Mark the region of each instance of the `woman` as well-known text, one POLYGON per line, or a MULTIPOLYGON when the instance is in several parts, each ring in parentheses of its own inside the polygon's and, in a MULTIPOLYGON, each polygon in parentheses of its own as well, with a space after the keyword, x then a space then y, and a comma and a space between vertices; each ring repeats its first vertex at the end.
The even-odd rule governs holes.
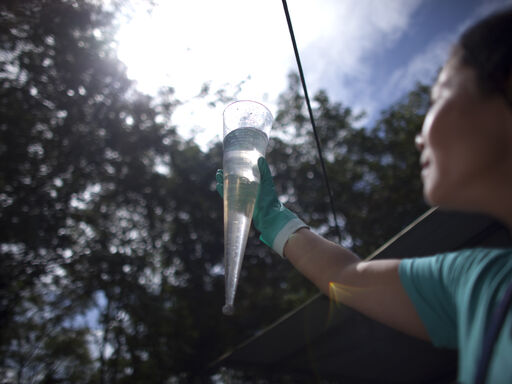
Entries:
MULTIPOLYGON (((474 249, 424 258, 397 260, 362 261, 350 251, 311 232, 304 223, 278 201, 267 163, 263 158, 258 162, 262 178, 257 205, 253 221, 262 241, 288 260, 323 292, 374 319, 407 333, 432 342, 437 346, 459 348, 459 382, 474 383, 478 374, 490 383, 512 383, 512 308, 506 307, 506 318, 490 352, 482 353, 486 330, 491 326, 492 316, 512 281, 512 249, 474 249)), ((420 152, 424 196, 429 203, 444 208, 485 213, 497 218, 512 228, 512 11, 508 10, 482 20, 464 33, 441 72, 432 90, 432 104, 416 142, 420 152)), ((222 172, 217 172, 218 188, 222 193, 222 172)))

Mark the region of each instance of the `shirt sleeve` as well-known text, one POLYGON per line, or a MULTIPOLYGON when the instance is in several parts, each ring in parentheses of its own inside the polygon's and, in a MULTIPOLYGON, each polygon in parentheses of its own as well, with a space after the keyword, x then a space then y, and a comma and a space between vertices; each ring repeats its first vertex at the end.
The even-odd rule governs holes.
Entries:
POLYGON ((450 283, 453 255, 447 254, 438 256, 401 260, 399 267, 399 274, 401 282, 424 324, 433 344, 438 347, 457 348, 457 314, 453 288, 450 283))

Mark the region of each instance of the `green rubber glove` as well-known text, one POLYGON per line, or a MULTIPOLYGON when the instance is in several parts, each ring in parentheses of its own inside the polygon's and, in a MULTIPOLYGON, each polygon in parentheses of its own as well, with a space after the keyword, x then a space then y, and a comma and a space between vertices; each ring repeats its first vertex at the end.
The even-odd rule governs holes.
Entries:
MULTIPOLYGON (((271 248, 283 257, 283 249, 289 237, 299 229, 308 226, 281 203, 278 199, 269 167, 265 159, 262 157, 258 159, 258 166, 261 177, 257 198, 253 215, 253 222, 255 227, 260 233, 260 240, 271 248)), ((223 194, 223 170, 218 170, 216 176, 217 183, 216 188, 222 198, 223 194)))

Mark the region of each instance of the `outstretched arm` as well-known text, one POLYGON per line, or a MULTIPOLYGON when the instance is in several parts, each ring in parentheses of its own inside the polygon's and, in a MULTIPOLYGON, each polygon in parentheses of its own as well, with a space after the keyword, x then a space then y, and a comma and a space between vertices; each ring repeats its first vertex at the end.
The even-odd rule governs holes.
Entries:
MULTIPOLYGON (((357 256, 348 250, 310 231, 299 218, 280 203, 276 194, 270 170, 264 158, 260 158, 258 164, 261 176, 261 181, 253 219, 254 225, 261 234, 260 239, 293 264, 297 270, 310 280, 324 293, 332 299, 342 303, 376 320, 410 335, 429 340, 427 332, 413 305, 401 283, 398 270, 400 260, 361 261, 357 256)), ((217 174, 217 189, 222 196, 223 190, 223 177, 221 169, 217 174)))

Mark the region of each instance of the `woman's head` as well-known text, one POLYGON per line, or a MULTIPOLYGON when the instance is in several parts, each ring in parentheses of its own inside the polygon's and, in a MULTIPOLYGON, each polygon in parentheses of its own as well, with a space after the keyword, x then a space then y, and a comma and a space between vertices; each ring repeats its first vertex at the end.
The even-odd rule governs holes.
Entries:
POLYGON ((504 182, 509 183, 508 196, 512 193, 512 148, 512 103, 509 97, 512 83, 512 63, 511 46, 512 10, 483 20, 465 32, 453 50, 449 60, 443 68, 432 90, 432 105, 426 117, 421 133, 417 138, 417 147, 421 151, 422 175, 424 186, 424 195, 429 203, 453 209, 481 211, 491 213, 488 204, 490 199, 497 199, 496 193, 504 191, 504 182))

